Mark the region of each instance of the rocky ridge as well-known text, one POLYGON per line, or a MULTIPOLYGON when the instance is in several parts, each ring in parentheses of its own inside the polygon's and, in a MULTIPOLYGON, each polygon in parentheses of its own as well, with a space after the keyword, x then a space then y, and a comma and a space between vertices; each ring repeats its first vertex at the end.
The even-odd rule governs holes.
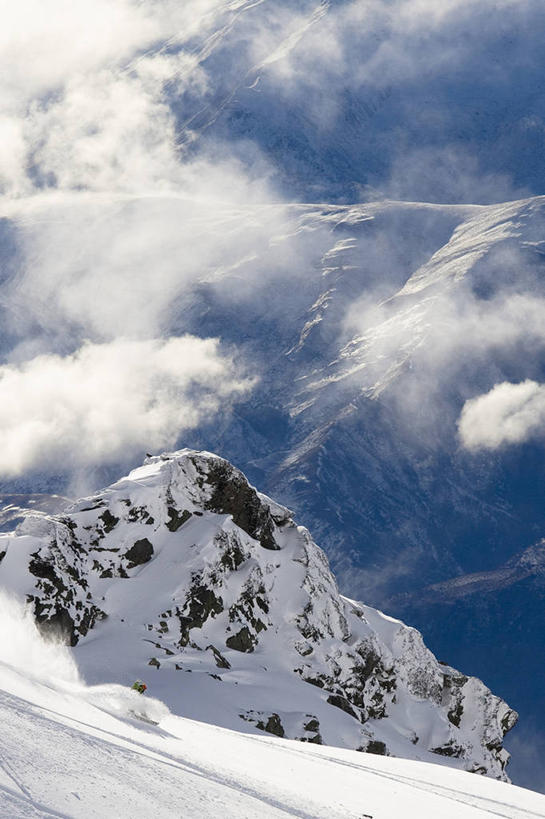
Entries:
POLYGON ((481 682, 438 662, 424 645, 420 633, 370 607, 341 596, 324 555, 305 528, 294 523, 289 510, 254 490, 241 472, 222 459, 209 453, 186 450, 147 459, 144 465, 105 490, 70 506, 62 515, 29 514, 14 532, 0 536, 0 583, 27 600, 43 630, 58 632, 83 656, 107 657, 104 676, 124 666, 156 669, 173 697, 181 684, 176 671, 191 672, 192 686, 184 686, 184 704, 200 719, 212 721, 208 683, 227 683, 214 689, 215 711, 237 716, 239 728, 262 731, 310 742, 341 745, 365 751, 439 761, 503 779, 509 754, 502 747, 503 736, 516 723, 516 714, 481 682))

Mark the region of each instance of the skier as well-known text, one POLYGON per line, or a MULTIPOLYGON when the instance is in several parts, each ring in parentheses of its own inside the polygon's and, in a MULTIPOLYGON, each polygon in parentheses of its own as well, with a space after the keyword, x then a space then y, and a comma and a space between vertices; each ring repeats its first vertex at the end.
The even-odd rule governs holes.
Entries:
POLYGON ((141 680, 137 679, 132 685, 132 689, 137 691, 141 694, 142 694, 146 691, 147 687, 141 680))

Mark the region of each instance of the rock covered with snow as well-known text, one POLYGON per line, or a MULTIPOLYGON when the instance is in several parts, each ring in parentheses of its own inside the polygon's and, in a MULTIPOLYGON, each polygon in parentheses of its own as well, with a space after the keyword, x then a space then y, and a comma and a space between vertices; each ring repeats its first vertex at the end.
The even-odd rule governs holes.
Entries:
POLYGON ((176 700, 176 691, 183 689, 183 706, 199 719, 316 743, 338 745, 376 753, 438 761, 503 779, 508 755, 501 745, 504 735, 516 723, 516 714, 481 682, 438 662, 425 646, 420 633, 370 607, 341 597, 324 555, 305 528, 294 523, 289 510, 256 491, 237 468, 211 453, 186 450, 147 459, 144 465, 95 496, 75 503, 60 516, 29 514, 13 533, 0 536, 0 583, 27 599, 43 629, 61 631, 70 643, 110 674, 158 670, 165 699, 176 700))

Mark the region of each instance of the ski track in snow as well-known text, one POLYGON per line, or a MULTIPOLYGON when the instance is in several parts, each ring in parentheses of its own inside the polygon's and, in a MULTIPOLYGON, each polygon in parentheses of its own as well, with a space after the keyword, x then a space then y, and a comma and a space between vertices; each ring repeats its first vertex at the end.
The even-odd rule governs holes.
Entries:
MULTIPOLYGON (((470 817, 499 816, 511 819, 545 816, 545 812, 512 804, 521 793, 533 796, 514 787, 428 764, 429 778, 384 769, 384 765, 409 768, 416 763, 359 754, 350 762, 355 752, 295 745, 283 740, 242 735, 174 717, 165 718, 166 727, 142 727, 114 718, 82 700, 82 720, 62 713, 63 691, 47 693, 59 697, 58 713, 3 691, 0 695, 0 717, 4 728, 1 744, 4 781, 0 781, 0 817, 34 816, 81 817, 127 816, 132 817, 149 815, 147 805, 153 805, 155 816, 170 816, 281 817, 290 816, 311 819, 371 816, 394 817, 393 804, 406 806, 405 816, 470 817), (262 791, 254 786, 250 770, 247 782, 235 765, 242 743, 248 763, 256 754, 267 759, 262 774, 262 791), (305 790, 304 773, 310 764, 315 782, 330 781, 331 793, 328 803, 322 805, 305 790), (482 786, 508 789, 514 798, 509 801, 474 793, 482 786), (366 794, 379 792, 384 803, 381 814, 366 805, 366 794), (200 734, 211 734, 209 765, 203 764, 200 734), (441 781, 445 774, 474 787, 457 789, 441 781), (218 755, 214 735, 219 746, 232 744, 233 760, 218 755), (343 802, 344 798, 353 802, 355 784, 363 809, 343 802), (53 802, 55 793, 60 793, 70 809, 53 802), (283 779, 283 770, 293 771, 291 781, 283 779), (161 751, 160 744, 168 743, 168 750, 161 751), (296 784, 302 775, 300 791, 296 784)), ((535 795, 536 803, 544 798, 535 795)))
MULTIPOLYGON (((206 790, 211 791, 217 786, 228 789, 235 795, 261 803, 254 806, 249 813, 233 813, 232 816, 255 816, 261 813, 264 805, 269 809, 266 815, 273 817, 284 815, 298 817, 302 819, 312 819, 316 814, 297 809, 293 806, 271 798, 248 786, 244 786, 234 778, 219 776, 209 769, 197 765, 151 749, 142 742, 126 741, 123 737, 81 723, 83 730, 73 729, 66 725, 60 727, 66 746, 70 747, 74 742, 83 744, 86 758, 105 753, 110 756, 112 765, 117 762, 116 755, 121 755, 129 768, 134 766, 139 778, 143 777, 142 765, 151 760, 165 766, 184 772, 184 784, 187 789, 186 778, 204 781, 206 790), (115 750, 107 748, 107 744, 115 745, 115 750), (91 729, 95 735, 87 733, 84 729, 91 729)), ((52 722, 55 726, 54 730, 58 733, 59 725, 55 720, 46 716, 34 707, 26 709, 22 705, 18 714, 21 720, 19 737, 29 735, 39 727, 41 731, 50 729, 52 722), (31 725, 24 723, 30 721, 31 725)), ((22 796, 9 791, 10 798, 21 801, 23 797, 34 808, 44 811, 43 815, 64 816, 69 814, 58 813, 45 808, 36 801, 30 788, 25 786, 3 763, 2 767, 21 792, 22 796)), ((2 722, 7 724, 9 717, 5 703, 7 698, 3 695, 2 722)), ((153 775, 157 776, 159 769, 153 767, 153 775)), ((332 818, 343 814, 332 813, 332 818)), ((19 763, 24 765, 24 759, 20 758, 19 763)), ((12 815, 9 811, 0 815, 12 815)))

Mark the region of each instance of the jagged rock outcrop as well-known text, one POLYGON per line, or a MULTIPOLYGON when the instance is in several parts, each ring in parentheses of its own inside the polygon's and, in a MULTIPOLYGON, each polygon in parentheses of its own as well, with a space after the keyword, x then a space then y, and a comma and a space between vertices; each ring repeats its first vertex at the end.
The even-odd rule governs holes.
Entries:
MULTIPOLYGON (((214 455, 187 450, 148 459, 143 466, 97 495, 74 504, 61 516, 28 515, 13 534, 0 536, 0 582, 25 596, 44 629, 60 631, 72 645, 84 642, 93 628, 107 655, 115 656, 115 645, 135 639, 141 661, 161 672, 192 671, 225 685, 214 696, 239 717, 239 725, 309 742, 339 744, 369 752, 428 758, 504 779, 508 754, 502 747, 503 736, 516 722, 516 714, 480 682, 439 663, 423 643, 420 633, 369 607, 341 596, 325 557, 306 529, 293 522, 289 511, 255 490, 235 467, 214 455)), ((194 701, 198 717, 207 719, 206 697, 194 701)), ((169 685, 179 685, 180 675, 171 674, 169 685)))

